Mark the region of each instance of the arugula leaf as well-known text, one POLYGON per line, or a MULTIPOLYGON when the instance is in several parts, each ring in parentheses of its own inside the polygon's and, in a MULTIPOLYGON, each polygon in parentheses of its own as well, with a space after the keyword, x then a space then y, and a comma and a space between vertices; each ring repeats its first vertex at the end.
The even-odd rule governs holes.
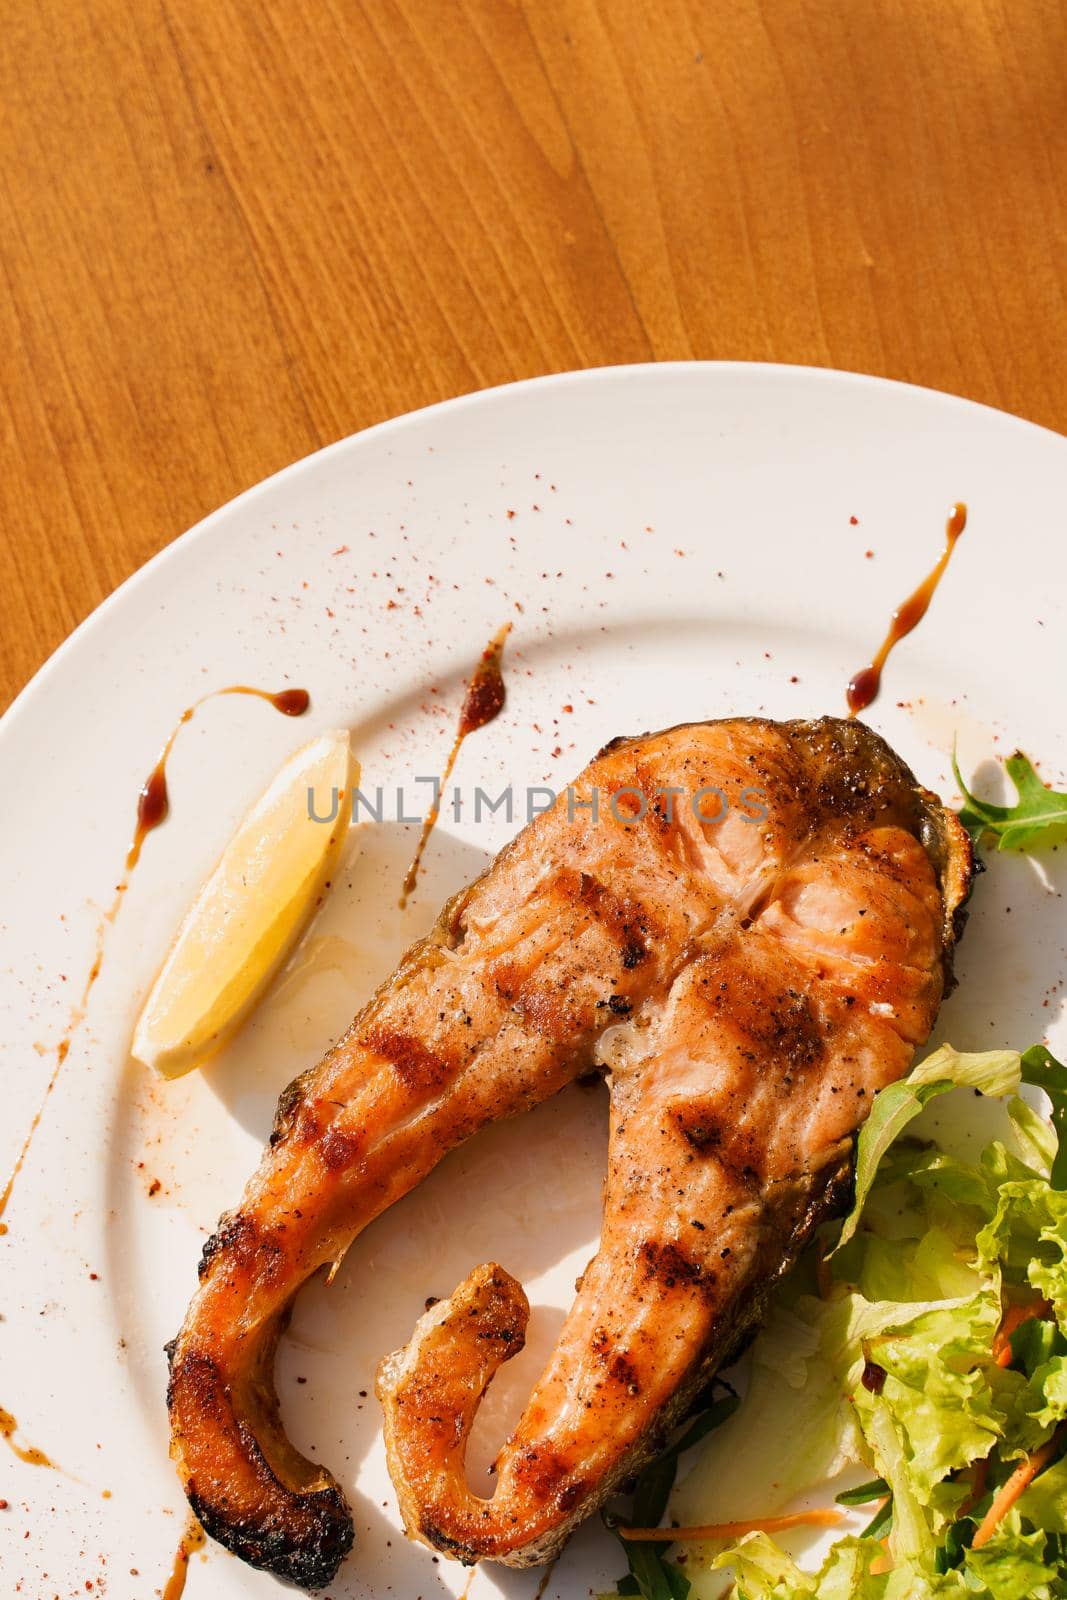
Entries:
POLYGON ((676 1473, 676 1456, 669 1452, 652 1461, 639 1475, 635 1487, 632 1504, 633 1527, 656 1527, 664 1515, 676 1473))
POLYGON ((871 1520, 861 1531, 860 1537, 880 1540, 891 1530, 893 1519, 893 1501, 891 1493, 871 1520))
POLYGON ((666 1576, 670 1588, 671 1600, 686 1600, 691 1590, 691 1584, 688 1578, 682 1571, 679 1565, 660 1557, 660 1564, 666 1576))
POLYGON ((1056 1059, 1045 1046, 1036 1045, 1029 1048, 1021 1057, 1021 1076, 1023 1081, 1044 1090, 1051 1102, 1051 1121, 1058 1140, 1058 1148, 1053 1162, 1049 1181, 1054 1189, 1067 1189, 1067 1090, 1067 1067, 1056 1059))
POLYGON ((689 1581, 675 1564, 664 1560, 652 1545, 622 1542, 630 1565, 631 1575, 637 1584, 639 1594, 646 1600, 686 1600, 690 1587, 689 1581))
MULTIPOLYGON (((617 1581, 615 1594, 619 1596, 639 1596, 646 1600, 687 1600, 691 1587, 689 1580, 677 1564, 663 1559, 649 1545, 627 1546, 627 1550, 637 1551, 635 1569, 617 1581)), ((614 1600, 611 1595, 601 1596, 599 1600, 614 1600)))
POLYGON ((1067 841, 1067 794, 1048 788, 1025 755, 1019 750, 1005 760, 1004 767, 1017 792, 1017 803, 1010 807, 993 804, 975 797, 963 782, 954 748, 952 755, 953 774, 965 801, 959 817, 976 845, 987 832, 996 837, 998 851, 1026 851, 1043 846, 1053 846, 1067 841))
POLYGON ((971 1517, 959 1519, 946 1530, 945 1536, 936 1556, 936 1570, 942 1574, 960 1567, 965 1559, 976 1529, 976 1523, 971 1517))
POLYGON ((660 1459, 672 1459, 677 1465, 677 1458, 730 1418, 740 1405, 740 1396, 720 1378, 719 1383, 727 1389, 727 1393, 694 1418, 676 1442, 660 1459))
POLYGON ((875 1500, 884 1498, 889 1492, 887 1483, 882 1479, 876 1479, 870 1482, 860 1485, 854 1488, 845 1490, 835 1496, 835 1502, 840 1505, 852 1507, 867 1504, 875 1500))
MULTIPOLYGON (((728 1419, 740 1404, 740 1398, 721 1380, 716 1380, 728 1392, 694 1417, 672 1444, 644 1468, 637 1478, 627 1525, 637 1527, 656 1527, 664 1516, 676 1475, 679 1456, 728 1419)), ((619 1537, 630 1568, 629 1575, 618 1581, 615 1591, 620 1595, 640 1595, 645 1600, 686 1600, 692 1585, 677 1564, 665 1559, 660 1546, 627 1541, 619 1537)), ((612 1515, 603 1520, 614 1531, 619 1519, 612 1515)))

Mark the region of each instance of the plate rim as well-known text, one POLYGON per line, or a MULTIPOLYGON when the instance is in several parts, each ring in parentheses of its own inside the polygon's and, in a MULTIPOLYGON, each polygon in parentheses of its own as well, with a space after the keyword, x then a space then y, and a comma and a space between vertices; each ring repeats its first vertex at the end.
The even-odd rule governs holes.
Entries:
POLYGON ((32 674, 0 716, 0 744, 61 667, 86 633, 181 552, 210 535, 233 509, 271 491, 280 480, 294 478, 326 459, 352 449, 358 441, 385 436, 444 411, 454 412, 494 403, 502 395, 597 383, 626 376, 643 381, 663 373, 712 374, 767 378, 802 376, 828 386, 843 384, 861 389, 915 395, 957 411, 974 412, 1007 422, 1056 444, 1067 445, 1067 434, 994 406, 945 390, 845 368, 767 361, 694 359, 608 364, 541 374, 469 391, 379 420, 300 456, 229 498, 175 535, 115 587, 66 636, 32 674))

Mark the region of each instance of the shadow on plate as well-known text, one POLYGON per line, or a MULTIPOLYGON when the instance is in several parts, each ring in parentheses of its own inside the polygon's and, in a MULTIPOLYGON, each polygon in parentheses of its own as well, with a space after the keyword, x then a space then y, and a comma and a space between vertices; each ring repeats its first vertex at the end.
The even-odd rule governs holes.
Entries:
POLYGON ((240 1034, 202 1071, 202 1079, 234 1118, 258 1139, 267 1139, 279 1093, 296 1074, 317 1062, 348 1026, 357 1011, 391 972, 409 946, 428 932, 447 898, 484 871, 489 859, 484 852, 438 829, 431 838, 417 889, 404 911, 399 908, 400 889, 417 841, 418 828, 385 822, 353 827, 337 881, 305 939, 240 1034))
POLYGON ((1067 849, 1026 856, 1010 852, 983 851, 986 870, 977 877, 968 907, 968 920, 955 963, 958 986, 944 1003, 934 1041, 948 1040, 960 1049, 1024 1048, 1044 1039, 1064 1012, 1065 935, 1064 892, 1067 887, 1067 849))
MULTIPOLYGON (((429 1296, 447 1296, 478 1263, 497 1260, 523 1282, 533 1303, 526 1348, 497 1375, 479 1412, 470 1449, 469 1476, 476 1493, 491 1494, 490 1462, 512 1429, 558 1336, 576 1278, 597 1246, 607 1139, 607 1095, 600 1084, 571 1088, 517 1121, 491 1126, 447 1157, 433 1173, 357 1238, 331 1287, 319 1276, 301 1292, 279 1353, 277 1383, 286 1425, 298 1447, 337 1474, 351 1503, 356 1529, 355 1550, 329 1592, 334 1600, 359 1600, 388 1593, 412 1596, 463 1592, 468 1576, 461 1568, 404 1539, 397 1527, 395 1498, 386 1473, 374 1374, 381 1357, 406 1341, 429 1296)), ((357 829, 340 879, 309 936, 247 1027, 202 1076, 228 1114, 259 1141, 268 1134, 279 1092, 294 1075, 320 1058, 412 942, 427 933, 446 898, 485 869, 486 855, 440 830, 431 842, 419 891, 402 913, 397 898, 418 830, 386 823, 357 829)), ((533 1596, 542 1572, 485 1567, 472 1578, 469 1596, 533 1596)), ((234 1174, 234 1201, 247 1174, 234 1174)))

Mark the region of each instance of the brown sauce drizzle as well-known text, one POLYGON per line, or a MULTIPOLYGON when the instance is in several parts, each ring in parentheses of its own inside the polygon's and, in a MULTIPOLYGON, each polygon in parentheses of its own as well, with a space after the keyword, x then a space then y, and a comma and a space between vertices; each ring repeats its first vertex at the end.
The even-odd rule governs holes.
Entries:
POLYGON ((297 688, 273 692, 244 685, 233 685, 211 691, 185 709, 172 730, 155 765, 141 789, 138 801, 135 832, 126 858, 126 872, 131 872, 138 863, 145 838, 166 819, 169 811, 169 798, 166 774, 166 766, 176 740, 183 726, 191 721, 201 706, 210 700, 229 695, 247 695, 262 699, 283 715, 300 716, 308 710, 310 703, 308 690, 297 688))
POLYGON ((543 1600, 560 1558, 556 1556, 544 1570, 532 1600, 543 1600))
POLYGON ((852 678, 847 687, 847 701, 851 717, 868 708, 879 693, 882 673, 888 658, 895 645, 914 629, 925 614, 947 567, 956 544, 966 527, 967 506, 958 502, 953 508, 946 523, 944 548, 936 564, 920 585, 898 608, 893 614, 888 632, 873 660, 852 678))
POLYGON ((440 812, 440 800, 451 775, 461 747, 467 736, 491 723, 499 714, 505 704, 506 692, 502 672, 502 658, 511 623, 507 622, 496 633, 483 652, 468 683, 458 719, 456 735, 442 774, 437 792, 438 799, 425 818, 419 842, 403 883, 399 904, 402 910, 415 887, 423 854, 440 812))
POLYGON ((18 1430, 18 1423, 13 1414, 0 1406, 0 1435, 13 1453, 22 1461, 30 1465, 52 1468, 54 1464, 46 1454, 35 1447, 20 1444, 14 1436, 18 1430))
POLYGON ((303 716, 310 707, 310 696, 308 690, 301 688, 294 688, 273 692, 246 685, 233 685, 214 692, 215 695, 241 695, 252 696, 263 700, 281 714, 293 717, 303 716))
POLYGON ((67 1031, 56 1047, 53 1069, 36 1113, 33 1118, 6 1184, 0 1194, 0 1238, 8 1233, 8 1225, 2 1219, 49 1100, 70 1050, 75 1035, 87 1012, 89 997, 102 969, 103 949, 107 926, 114 920, 125 888, 125 883, 119 887, 110 910, 100 918, 96 932, 96 947, 93 961, 86 978, 81 996, 69 1014, 67 1031))
MULTIPOLYGON (((134 870, 138 864, 146 837, 165 820, 169 810, 166 770, 167 762, 180 731, 207 701, 226 695, 249 695, 262 699, 283 715, 302 716, 310 706, 310 697, 306 689, 296 688, 274 692, 243 685, 233 685, 209 692, 184 710, 167 739, 156 763, 141 789, 137 804, 135 829, 125 860, 124 876, 107 911, 102 914, 97 928, 95 953, 80 1000, 70 1014, 67 1031, 57 1047, 54 1067, 41 1101, 6 1184, 0 1193, 0 1215, 2 1219, 51 1095, 76 1033, 86 1014, 90 994, 101 972, 107 929, 115 921, 134 870)), ((0 1219, 0 1237, 8 1232, 7 1224, 0 1219)))
POLYGON ((180 1600, 185 1590, 189 1560, 192 1554, 204 1547, 206 1540, 205 1534, 195 1516, 191 1515, 177 1547, 171 1572, 163 1592, 162 1600, 180 1600))

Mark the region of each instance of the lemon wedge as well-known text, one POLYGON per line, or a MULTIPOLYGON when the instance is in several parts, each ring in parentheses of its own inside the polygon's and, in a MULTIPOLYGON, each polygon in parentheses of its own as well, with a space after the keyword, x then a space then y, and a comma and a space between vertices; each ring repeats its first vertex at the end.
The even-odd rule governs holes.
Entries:
POLYGON ((204 1063, 233 1033, 252 1010, 305 927, 328 886, 346 839, 353 789, 360 775, 345 731, 323 733, 292 756, 241 823, 180 927, 177 938, 155 981, 134 1030, 132 1057, 170 1080, 204 1063), (309 791, 313 793, 316 817, 334 816, 329 823, 312 818, 309 791))

